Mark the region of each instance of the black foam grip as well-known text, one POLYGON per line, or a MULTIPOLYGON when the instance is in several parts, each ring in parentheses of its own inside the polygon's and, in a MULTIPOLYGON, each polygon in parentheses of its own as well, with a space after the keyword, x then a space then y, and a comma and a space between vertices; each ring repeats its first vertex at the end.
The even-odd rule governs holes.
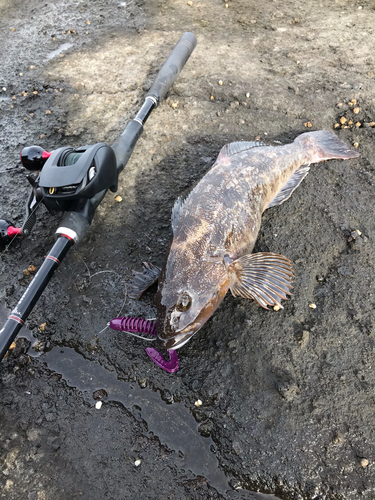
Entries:
POLYGON ((164 98, 166 94, 172 86, 181 71, 189 58, 195 47, 197 42, 195 35, 189 31, 183 34, 157 75, 147 96, 153 96, 159 104, 164 98))
POLYGON ((143 126, 138 122, 132 119, 128 124, 124 131, 115 141, 112 145, 112 149, 114 150, 117 161, 117 170, 119 174, 123 169, 127 163, 132 153, 137 142, 143 131, 143 126))

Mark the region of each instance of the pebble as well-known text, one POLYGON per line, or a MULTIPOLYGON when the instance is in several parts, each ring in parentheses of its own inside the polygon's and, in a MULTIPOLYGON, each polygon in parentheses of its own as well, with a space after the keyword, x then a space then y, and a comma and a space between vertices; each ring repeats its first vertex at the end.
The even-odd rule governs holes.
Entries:
POLYGON ((229 8, 229 5, 227 4, 225 4, 225 8, 229 8))
POLYGON ((219 80, 218 83, 219 85, 223 85, 223 81, 221 80, 219 80))
POLYGON ((136 459, 138 460, 135 460, 134 465, 137 467, 141 464, 141 460, 140 459, 136 459))
POLYGON ((349 104, 347 105, 351 106, 355 106, 357 103, 356 99, 353 99, 347 103, 349 104))
POLYGON ((309 122, 305 122, 304 125, 305 127, 310 128, 312 127, 312 125, 311 121, 307 121, 309 122))
POLYGON ((340 126, 340 124, 339 123, 335 123, 334 128, 339 128, 340 126))
POLYGON ((115 197, 115 199, 117 202, 121 202, 122 201, 122 197, 118 195, 118 196, 115 197))
POLYGON ((278 305, 276 305, 273 307, 274 311, 278 311, 282 308, 278 305))
POLYGON ((41 324, 38 329, 38 330, 42 332, 43 331, 45 330, 47 322, 46 324, 46 322, 42 324, 41 324))
POLYGON ((11 32, 15 32, 16 30, 16 28, 12 27, 10 29, 11 32))
POLYGON ((3 86, 2 91, 4 91, 5 93, 6 89, 5 86, 4 88, 3 86))
POLYGON ((366 467, 369 465, 369 461, 365 458, 362 458, 360 462, 360 465, 365 468, 366 467))
POLYGON ((353 145, 356 149, 357 148, 359 147, 359 143, 358 142, 354 142, 353 145))
POLYGON ((87 25, 91 25, 91 23, 88 19, 86 22, 87 25))
POLYGON ((171 104, 172 109, 173 108, 177 108, 178 106, 178 102, 175 102, 171 104))
POLYGON ((195 406, 198 407, 202 405, 202 402, 199 398, 196 402, 195 400, 195 406))
POLYGON ((341 117, 340 120, 340 122, 342 125, 346 123, 347 121, 348 120, 344 117, 341 117))
POLYGON ((7 479, 5 484, 4 488, 6 491, 10 491, 13 487, 14 483, 12 480, 7 479))
POLYGON ((48 110, 46 111, 46 115, 48 115, 52 113, 50 112, 52 111, 48 110))
POLYGON ((315 308, 317 307, 316 304, 312 303, 308 305, 310 306, 309 307, 313 309, 317 309, 315 308))
POLYGON ((343 433, 337 432, 332 441, 333 444, 336 445, 340 445, 344 443, 345 441, 345 437, 343 433))
POLYGON ((356 121, 355 126, 359 128, 361 126, 361 122, 357 122, 356 121))
POLYGON ((103 401, 97 401, 95 405, 95 408, 99 410, 100 409, 101 409, 103 403, 101 402, 103 401))
POLYGON ((250 97, 250 93, 246 93, 246 97, 249 98, 250 97))
POLYGON ((31 64, 30 69, 34 69, 36 67, 32 65, 31 64))
POLYGON ((358 114, 360 112, 360 108, 359 107, 355 107, 353 110, 354 115, 355 114, 358 114))

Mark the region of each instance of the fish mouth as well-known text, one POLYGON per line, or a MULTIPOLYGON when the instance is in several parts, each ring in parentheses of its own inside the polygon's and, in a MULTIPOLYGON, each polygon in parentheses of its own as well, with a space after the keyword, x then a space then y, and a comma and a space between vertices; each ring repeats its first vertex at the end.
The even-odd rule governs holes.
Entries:
POLYGON ((164 339, 159 337, 157 339, 157 345, 162 348, 164 348, 170 350, 174 350, 178 349, 184 345, 196 332, 192 332, 188 333, 182 333, 175 336, 164 339))
POLYGON ((156 343, 159 347, 164 348, 170 350, 175 350, 180 348, 191 339, 191 337, 197 333, 203 325, 199 325, 196 329, 192 330, 190 327, 188 331, 183 331, 178 332, 175 336, 171 337, 165 338, 158 337, 156 343))

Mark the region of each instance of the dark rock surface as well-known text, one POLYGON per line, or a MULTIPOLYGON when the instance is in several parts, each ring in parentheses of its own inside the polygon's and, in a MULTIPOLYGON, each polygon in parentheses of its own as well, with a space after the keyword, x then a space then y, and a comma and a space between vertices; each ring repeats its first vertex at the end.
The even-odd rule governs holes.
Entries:
MULTIPOLYGON (((37 352, 23 339, 0 366, 0 497, 8 500, 127 499, 261 499, 256 490, 285 499, 374 499, 375 419, 374 405, 375 301, 374 289, 375 63, 373 44, 375 13, 373 2, 324 1, 320 2, 228 0, 228 8, 220 0, 187 1, 21 1, 0 0, 1 62, 0 73, 0 217, 20 226, 29 187, 18 158, 22 147, 36 143, 49 150, 65 144, 75 146, 102 141, 112 143, 139 108, 159 68, 184 30, 196 33, 198 46, 167 98, 152 115, 121 180, 118 193, 107 195, 85 240, 69 253, 29 318, 27 325, 39 342, 37 352), (144 342, 104 328, 108 320, 119 315, 155 317, 151 292, 139 302, 125 300, 126 278, 146 260, 162 267, 171 235, 170 216, 174 200, 195 184, 209 168, 223 145, 234 140, 277 140, 288 143, 305 130, 332 129, 351 146, 358 142, 359 160, 330 161, 315 166, 289 201, 266 212, 255 250, 282 253, 295 263, 294 294, 279 312, 262 310, 256 303, 228 296, 201 332, 179 351, 180 370, 172 376, 158 369, 144 353, 144 342)), ((0 318, 15 305, 33 276, 22 271, 41 264, 52 243, 61 215, 50 216, 42 206, 32 236, 15 240, 0 257, 0 318)))

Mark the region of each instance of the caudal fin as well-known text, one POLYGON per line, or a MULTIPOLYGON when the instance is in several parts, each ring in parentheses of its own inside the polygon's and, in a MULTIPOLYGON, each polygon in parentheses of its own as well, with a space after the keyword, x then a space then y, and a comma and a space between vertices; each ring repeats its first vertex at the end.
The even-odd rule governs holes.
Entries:
POLYGON ((332 132, 325 130, 320 131, 308 132, 297 137, 294 142, 303 142, 307 148, 312 150, 313 158, 310 163, 314 163, 330 159, 347 159, 359 157, 359 152, 350 149, 346 143, 340 139, 332 132))

